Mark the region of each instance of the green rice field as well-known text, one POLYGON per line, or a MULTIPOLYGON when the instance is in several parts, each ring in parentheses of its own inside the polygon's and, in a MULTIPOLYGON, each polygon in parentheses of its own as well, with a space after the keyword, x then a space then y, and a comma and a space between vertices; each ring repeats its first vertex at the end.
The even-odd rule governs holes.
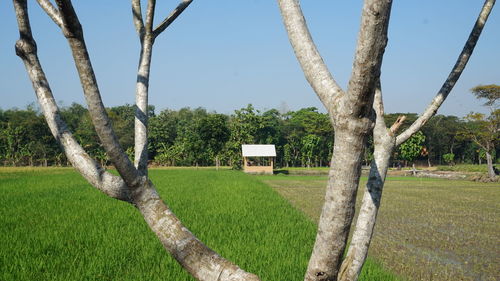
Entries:
MULTIPOLYGON (((158 241, 133 206, 107 197, 93 188, 70 168, 0 168, 0 281, 37 280, 192 280, 163 249, 158 241)), ((152 169, 150 175, 162 196, 190 230, 208 245, 246 270, 257 274, 264 280, 302 280, 315 237, 316 225, 305 213, 297 209, 258 177, 249 176, 237 171, 200 169, 174 169, 170 170, 152 169)), ((400 280, 373 261, 369 261, 360 280, 400 280)))

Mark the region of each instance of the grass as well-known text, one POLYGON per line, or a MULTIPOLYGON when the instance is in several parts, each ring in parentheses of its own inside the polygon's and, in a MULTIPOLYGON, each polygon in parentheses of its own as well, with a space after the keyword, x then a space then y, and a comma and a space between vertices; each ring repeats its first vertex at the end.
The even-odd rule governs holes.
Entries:
MULTIPOLYGON (((411 280, 499 280, 500 276, 498 243, 500 239, 500 190, 497 184, 478 183, 462 180, 452 180, 406 177, 389 177, 386 183, 373 241, 370 250, 370 256, 375 257, 385 267, 411 280)), ((318 220, 321 209, 327 177, 323 176, 291 176, 277 175, 258 177, 271 186, 314 221, 318 220)), ((359 188, 358 203, 362 197, 363 188, 359 188)), ((361 187, 366 183, 366 178, 362 178, 361 187)))
MULTIPOLYGON (((93 188, 71 169, 65 168, 38 169, 22 168, 1 168, 0 175, 0 280, 180 280, 192 280, 163 249, 140 215, 131 205, 108 198, 93 188)), ((256 273, 264 280, 302 280, 315 236, 316 227, 314 223, 272 189, 257 178, 233 171, 217 171, 206 169, 193 170, 185 169, 155 169, 150 171, 150 175, 163 197, 188 228, 203 241, 218 252, 247 270, 256 273)), ((361 280, 397 280, 392 274, 388 273, 375 263, 370 263, 365 267, 361 280)))
POLYGON ((440 171, 451 171, 462 172, 487 173, 487 165, 485 164, 480 165, 476 164, 460 164, 458 165, 452 165, 454 166, 448 165, 443 165, 437 166, 437 170, 440 171))

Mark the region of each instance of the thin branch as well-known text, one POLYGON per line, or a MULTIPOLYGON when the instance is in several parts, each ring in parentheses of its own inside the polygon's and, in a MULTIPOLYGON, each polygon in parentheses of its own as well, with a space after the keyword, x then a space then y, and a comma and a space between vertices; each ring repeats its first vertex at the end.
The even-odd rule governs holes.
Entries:
POLYGON ((156 27, 154 28, 153 33, 153 38, 155 38, 160 34, 185 10, 193 1, 194 0, 183 0, 183 1, 179 3, 177 7, 156 27))
POLYGON ((62 19, 58 11, 52 4, 49 0, 37 0, 37 1, 39 5, 47 14, 54 22, 57 26, 58 25, 61 29, 63 24, 62 19))
POLYGON ((104 170, 95 160, 90 157, 74 138, 61 117, 49 84, 37 55, 36 44, 32 34, 27 11, 26 0, 15 0, 14 4, 21 38, 16 43, 16 53, 23 61, 32 84, 38 101, 48 125, 53 135, 59 143, 67 158, 89 183, 102 192, 113 198, 125 201, 130 202, 130 195, 126 186, 122 179, 104 170))
POLYGON ((396 133, 403 124, 406 119, 406 116, 404 115, 400 115, 390 128, 390 130, 393 134, 397 134, 396 133))
POLYGON ((142 43, 145 33, 145 29, 143 19, 142 17, 141 2, 140 0, 132 0, 132 10, 134 25, 142 43))
POLYGON ((345 94, 334 79, 323 60, 315 45, 311 35, 309 31, 298 0, 278 0, 284 24, 286 28, 290 42, 307 80, 323 104, 330 114, 335 114, 338 99, 345 94))
POLYGON ((146 12, 145 26, 145 30, 146 34, 151 34, 153 26, 155 9, 156 4, 156 0, 148 0, 146 12))
POLYGON ((404 142, 420 129, 423 125, 427 123, 431 117, 435 115, 437 111, 449 94, 455 85, 461 75, 471 56, 489 15, 495 3, 495 0, 486 0, 464 47, 457 60, 448 77, 435 97, 426 109, 412 125, 397 137, 396 144, 398 146, 404 142))
POLYGON ((384 117, 384 108, 382 94, 380 82, 380 78, 376 83, 376 85, 374 97, 373 108, 376 115, 376 125, 374 126, 378 126, 381 128, 386 128, 386 125, 384 117))

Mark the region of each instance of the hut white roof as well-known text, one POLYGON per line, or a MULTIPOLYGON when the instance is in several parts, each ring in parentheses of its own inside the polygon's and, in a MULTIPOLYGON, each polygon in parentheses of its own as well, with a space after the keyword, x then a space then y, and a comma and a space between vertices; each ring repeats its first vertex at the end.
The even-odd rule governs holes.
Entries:
POLYGON ((276 157, 276 154, 275 145, 267 144, 246 144, 242 145, 242 153, 243 157, 276 157))

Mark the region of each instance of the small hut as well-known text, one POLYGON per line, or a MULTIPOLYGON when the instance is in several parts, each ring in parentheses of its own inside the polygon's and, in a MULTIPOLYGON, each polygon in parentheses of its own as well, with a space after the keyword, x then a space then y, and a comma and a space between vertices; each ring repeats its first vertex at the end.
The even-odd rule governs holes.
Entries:
POLYGON ((274 159, 276 155, 275 145, 267 144, 243 144, 242 147, 242 153, 244 164, 244 173, 256 173, 273 174, 273 169, 274 159))

